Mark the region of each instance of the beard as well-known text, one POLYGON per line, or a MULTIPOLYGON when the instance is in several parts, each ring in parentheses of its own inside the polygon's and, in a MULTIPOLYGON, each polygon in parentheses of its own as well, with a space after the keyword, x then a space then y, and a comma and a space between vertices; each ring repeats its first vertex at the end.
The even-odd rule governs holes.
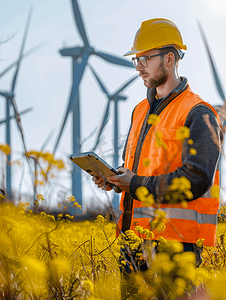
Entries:
POLYGON ((144 80, 144 85, 149 88, 155 88, 164 84, 165 84, 168 78, 168 75, 164 67, 163 61, 161 61, 159 68, 159 69, 161 72, 162 73, 154 78, 151 78, 146 81, 146 83, 144 80))

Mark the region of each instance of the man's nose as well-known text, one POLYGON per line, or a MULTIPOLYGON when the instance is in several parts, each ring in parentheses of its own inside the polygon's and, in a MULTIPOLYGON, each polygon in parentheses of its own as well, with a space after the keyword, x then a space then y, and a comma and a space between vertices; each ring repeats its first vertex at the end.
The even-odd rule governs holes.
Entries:
POLYGON ((141 63, 139 60, 136 67, 136 71, 141 71, 145 68, 141 65, 141 63))

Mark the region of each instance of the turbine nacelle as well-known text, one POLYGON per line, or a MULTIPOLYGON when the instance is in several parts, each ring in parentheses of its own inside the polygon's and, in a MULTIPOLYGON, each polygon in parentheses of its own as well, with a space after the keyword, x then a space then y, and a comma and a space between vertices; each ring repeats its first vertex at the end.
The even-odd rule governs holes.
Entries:
POLYGON ((83 53, 85 53, 91 55, 91 54, 95 54, 95 51, 93 47, 86 47, 76 46, 78 47, 64 48, 59 50, 60 54, 63 56, 71 56, 69 57, 77 58, 83 55, 83 53))
POLYGON ((14 97, 14 93, 10 92, 2 92, 1 90, 0 95, 1 96, 8 98, 13 98, 14 97))
POLYGON ((110 100, 115 100, 116 101, 123 100, 123 101, 127 100, 127 96, 124 96, 117 95, 113 96, 110 100))

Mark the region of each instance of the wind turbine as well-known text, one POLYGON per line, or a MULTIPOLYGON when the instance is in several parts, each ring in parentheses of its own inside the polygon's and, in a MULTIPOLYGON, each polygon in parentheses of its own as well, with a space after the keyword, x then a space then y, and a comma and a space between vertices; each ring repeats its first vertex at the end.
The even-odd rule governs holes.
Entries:
MULTIPOLYGON (((25 30, 22 42, 18 60, 16 65, 16 69, 14 75, 10 92, 6 92, 0 91, 0 95, 6 98, 6 142, 10 147, 11 149, 11 138, 10 117, 10 110, 11 106, 13 107, 16 118, 17 125, 20 132, 23 144, 26 153, 26 149, 24 137, 22 128, 18 111, 16 103, 14 97, 14 91, 15 89, 21 62, 23 55, 24 48, 27 37, 30 21, 31 17, 32 9, 29 10, 28 18, 26 23, 25 30)), ((11 159, 11 155, 10 153, 7 157, 6 172, 6 188, 7 196, 11 199, 12 195, 11 190, 11 165, 10 167, 11 159)))
MULTIPOLYGON (((65 48, 60 50, 61 56, 67 56, 72 57, 73 75, 73 79, 72 84, 71 93, 65 115, 64 116, 60 131, 54 148, 54 153, 55 153, 59 144, 67 119, 70 112, 72 112, 73 116, 73 134, 72 138, 73 142, 73 153, 77 154, 81 152, 81 134, 80 111, 79 86, 88 60, 91 55, 95 55, 101 58, 110 63, 126 67, 134 68, 133 63, 123 59, 103 52, 97 51, 92 47, 90 45, 86 32, 80 11, 77 0, 71 0, 76 26, 84 44, 83 46, 78 46, 71 48, 65 48)), ((81 174, 81 170, 73 166, 72 181, 72 192, 78 203, 82 206, 82 195, 81 174)))
MULTIPOLYGON (((216 87, 217 87, 217 90, 223 102, 223 105, 214 106, 214 108, 218 111, 222 109, 224 107, 225 110, 226 100, 225 96, 220 79, 218 75, 216 67, 214 63, 213 57, 211 54, 210 49, 208 43, 200 22, 198 20, 197 22, 198 26, 204 43, 208 56, 212 71, 216 87)), ((220 175, 222 175, 222 153, 220 154, 219 167, 220 175)), ((225 132, 225 124, 226 126, 225 118, 224 118, 221 120, 223 129, 225 132)), ((219 177, 222 178, 222 176, 219 177)))
MULTIPOLYGON (((104 115, 98 135, 94 146, 92 150, 94 151, 96 149, 100 142, 102 133, 107 123, 109 118, 110 106, 111 101, 115 102, 114 103, 114 130, 113 134, 114 138, 114 155, 113 162, 114 160, 114 165, 113 165, 115 169, 119 166, 118 162, 119 158, 118 151, 119 153, 118 137, 119 139, 118 130, 119 126, 118 111, 118 103, 120 100, 124 101, 128 98, 125 96, 121 95, 121 92, 139 76, 137 75, 135 76, 120 87, 117 91, 110 95, 100 78, 91 66, 89 65, 90 68, 102 90, 107 97, 108 100, 104 115)), ((119 209, 119 195, 115 193, 114 194, 114 198, 113 196, 112 204, 115 209, 119 209)))

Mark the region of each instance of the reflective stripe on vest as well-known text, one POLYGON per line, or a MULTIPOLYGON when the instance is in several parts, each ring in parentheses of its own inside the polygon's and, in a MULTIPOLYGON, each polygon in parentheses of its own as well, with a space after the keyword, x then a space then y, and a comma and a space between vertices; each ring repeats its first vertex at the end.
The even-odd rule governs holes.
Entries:
MULTIPOLYGON (((194 221, 198 223, 199 224, 211 224, 216 225, 217 223, 217 214, 211 214, 197 213, 197 211, 189 209, 177 208, 160 208, 165 211, 167 215, 166 218, 175 219, 180 219, 194 221)), ((154 212, 155 208, 151 207, 145 207, 147 208, 141 207, 137 207, 139 208, 134 208, 134 218, 154 218, 154 212)))
MULTIPOLYGON (((176 133, 178 129, 183 126, 189 113, 194 106, 201 104, 208 106, 215 114, 220 125, 219 118, 214 108, 192 92, 189 87, 185 91, 180 94, 169 103, 159 115, 160 120, 157 125, 151 127, 146 136, 141 150, 137 173, 138 176, 156 176, 173 172, 182 166, 182 142, 176 139, 176 133), (156 140, 155 133, 161 131, 163 140, 167 148, 156 145, 156 140), (143 161, 144 158, 149 158, 150 162, 149 166, 144 166, 143 161)), ((205 239, 204 245, 214 246, 216 238, 216 233, 217 211, 219 207, 219 199, 211 197, 209 190, 207 193, 200 198, 187 202, 187 208, 182 208, 181 204, 159 204, 160 208, 167 212, 166 227, 164 233, 160 235, 169 240, 177 240, 183 242, 194 243, 201 238, 205 239)), ((147 98, 138 104, 134 111, 132 124, 127 144, 125 162, 125 168, 132 170, 137 143, 145 118, 150 108, 147 98)), ((137 223, 145 228, 150 229, 149 221, 153 217, 153 208, 143 207, 142 202, 137 200, 133 200, 133 210, 132 221, 130 229, 134 229, 133 222, 137 223)), ((219 172, 217 169, 213 184, 219 185, 219 172)), ((123 192, 121 197, 120 208, 124 212, 124 208, 123 204, 125 193, 123 192)), ((123 213, 118 223, 119 231, 122 227, 123 213)))

